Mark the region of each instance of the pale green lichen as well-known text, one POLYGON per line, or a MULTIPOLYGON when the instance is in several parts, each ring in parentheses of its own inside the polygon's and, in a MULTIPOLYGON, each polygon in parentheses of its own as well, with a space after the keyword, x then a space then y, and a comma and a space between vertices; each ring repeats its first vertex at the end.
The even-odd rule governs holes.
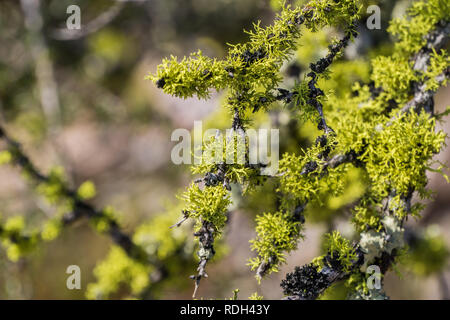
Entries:
POLYGON ((360 270, 364 270, 373 262, 375 258, 381 257, 382 253, 385 252, 392 255, 393 250, 404 247, 404 230, 402 227, 398 218, 391 216, 385 216, 381 221, 382 227, 383 225, 382 231, 378 232, 374 230, 371 230, 361 233, 361 238, 359 243, 360 247, 364 253, 364 263, 360 270))

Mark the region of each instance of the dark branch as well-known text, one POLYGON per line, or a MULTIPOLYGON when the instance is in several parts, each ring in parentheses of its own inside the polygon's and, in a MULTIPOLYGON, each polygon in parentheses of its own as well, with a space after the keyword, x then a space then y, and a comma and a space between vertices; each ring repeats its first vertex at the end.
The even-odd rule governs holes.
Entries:
MULTIPOLYGON (((124 249, 130 256, 135 258, 142 257, 143 252, 142 249, 136 246, 128 235, 123 231, 121 229, 117 222, 104 214, 101 210, 97 210, 94 206, 80 199, 76 192, 68 187, 64 184, 61 184, 62 192, 63 197, 73 200, 74 206, 72 211, 65 214, 62 219, 64 225, 69 225, 77 221, 83 217, 107 219, 109 228, 107 232, 113 241, 115 243, 124 249)), ((38 183, 46 183, 50 182, 50 178, 39 171, 23 151, 19 143, 9 137, 4 129, 0 125, 0 136, 6 143, 9 150, 13 155, 14 163, 20 167, 35 181, 38 183)))
MULTIPOLYGON (((285 280, 280 283, 287 297, 284 299, 306 300, 318 298, 321 294, 335 282, 345 279, 351 273, 343 271, 339 264, 332 263, 332 257, 328 254, 324 259, 329 262, 320 270, 311 263, 302 267, 296 267, 293 273, 288 273, 285 280)), ((445 24, 440 24, 436 30, 431 32, 427 37, 427 43, 415 58, 415 66, 416 70, 425 71, 429 62, 431 53, 444 45, 448 40, 448 35, 450 30, 448 22, 445 24)), ((413 99, 409 102, 401 109, 401 113, 407 112, 411 110, 417 111, 433 97, 434 92, 425 90, 424 82, 416 86, 416 90, 413 99)), ((398 250, 394 249, 390 253, 383 251, 375 260, 383 274, 389 269, 395 259, 398 250)), ((324 165, 327 167, 334 167, 352 160, 355 155, 348 154, 346 155, 336 155, 324 165)), ((411 211, 411 201, 414 190, 412 188, 409 192, 401 197, 403 209, 408 213, 411 211)), ((359 259, 353 262, 353 267, 349 270, 355 270, 364 264, 364 255, 357 245, 356 249, 359 259)), ((395 195, 395 190, 386 199, 386 204, 383 210, 383 215, 390 215, 394 213, 389 207, 389 203, 395 195)), ((438 77, 443 80, 450 75, 448 70, 438 77)), ((403 225, 403 220, 401 220, 399 225, 403 225)))

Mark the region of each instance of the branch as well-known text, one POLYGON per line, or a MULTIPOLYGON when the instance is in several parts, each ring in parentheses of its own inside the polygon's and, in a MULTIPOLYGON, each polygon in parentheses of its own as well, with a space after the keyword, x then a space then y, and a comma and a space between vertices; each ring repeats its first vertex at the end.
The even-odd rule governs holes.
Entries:
POLYGON ((214 245, 214 226, 211 222, 203 221, 202 224, 202 228, 197 232, 193 235, 199 238, 199 245, 200 247, 198 253, 200 260, 197 270, 199 274, 190 276, 191 279, 195 280, 195 287, 192 298, 195 298, 201 279, 208 277, 206 270, 206 265, 209 260, 214 256, 215 252, 213 245, 214 245))
POLYGON ((314 107, 318 112, 321 119, 320 120, 318 126, 318 130, 323 130, 325 134, 334 133, 334 132, 327 124, 323 112, 323 107, 322 103, 318 99, 318 97, 323 96, 324 92, 320 88, 316 87, 318 79, 318 75, 325 72, 332 63, 341 50, 347 46, 352 36, 356 38, 357 34, 355 30, 355 22, 352 22, 347 31, 345 36, 337 43, 329 46, 329 52, 327 56, 314 63, 311 64, 310 67, 312 71, 306 75, 312 79, 308 83, 309 92, 308 97, 308 104, 314 107))
MULTIPOLYGON (((261 262, 256 271, 256 276, 258 279, 262 279, 267 273, 270 268, 275 264, 278 263, 277 257, 273 256, 274 257, 269 257, 268 259, 261 262)), ((289 216, 289 219, 294 222, 298 222, 301 224, 299 225, 304 225, 305 221, 305 217, 304 217, 303 213, 307 205, 307 202, 300 204, 296 206, 291 216, 289 216)))
MULTIPOLYGON (((317 266, 311 263, 302 267, 295 267, 294 272, 286 274, 286 280, 282 280, 281 285, 285 294, 288 294, 283 300, 315 300, 328 288, 335 282, 345 279, 350 273, 343 270, 338 261, 335 261, 331 255, 328 255, 323 258, 328 263, 319 271, 317 266)), ((362 261, 363 253, 358 249, 358 259, 354 263, 352 269, 355 269, 362 265, 362 261)))
MULTIPOLYGON (((359 259, 354 261, 350 270, 345 272, 342 268, 339 263, 333 262, 333 257, 329 254, 325 256, 325 266, 320 270, 313 263, 300 267, 295 267, 294 272, 287 274, 286 279, 280 283, 288 300, 310 300, 318 298, 322 293, 334 283, 344 279, 350 275, 353 270, 357 270, 362 266, 374 261, 366 261, 360 240, 359 244, 354 247, 359 259)), ((419 52, 415 59, 415 68, 422 71, 426 70, 430 58, 430 54, 435 50, 443 46, 448 39, 450 29, 448 21, 445 25, 441 25, 426 37, 427 43, 419 52)), ((425 90, 425 84, 421 83, 415 89, 414 97, 400 110, 400 114, 411 110, 418 111, 421 106, 432 98, 434 92, 425 90)), ((384 274, 390 267, 395 258, 398 248, 390 248, 389 252, 382 251, 375 255, 375 260, 380 266, 381 272, 384 274)), ((411 209, 411 201, 414 190, 412 189, 406 194, 401 197, 403 208, 408 215, 411 209)), ((349 156, 343 155, 337 155, 327 162, 325 166, 336 166, 349 161, 349 156)), ((395 192, 391 192, 386 201, 383 211, 385 217, 396 215, 389 208, 389 203, 395 196, 395 192)), ((395 245, 395 240, 387 236, 384 240, 386 245, 395 245)), ((438 77, 443 80, 450 75, 448 69, 438 77)), ((403 225, 404 218, 398 224, 403 225)))
MULTIPOLYGON (((215 228, 213 224, 206 221, 202 221, 202 227, 198 232, 194 233, 194 236, 199 238, 199 247, 198 253, 200 260, 197 270, 198 271, 197 275, 190 276, 191 279, 195 280, 195 288, 193 294, 193 298, 195 298, 201 279, 208 277, 206 270, 206 263, 215 255, 214 244, 214 240, 215 228)), ((229 180, 226 176, 227 164, 221 163, 216 166, 216 172, 207 172, 203 178, 195 181, 197 183, 204 181, 206 187, 215 186, 221 183, 223 187, 230 191, 231 191, 231 187, 229 184, 229 180)), ((243 134, 245 130, 242 123, 242 119, 240 117, 237 107, 234 111, 232 126, 232 130, 243 134)), ((176 226, 183 222, 188 216, 188 212, 183 212, 184 218, 186 218, 175 224, 176 226)))
MULTIPOLYGON (((431 55, 447 45, 449 41, 450 27, 450 23, 442 21, 437 28, 428 34, 425 38, 427 40, 426 44, 413 59, 414 67, 413 65, 413 70, 423 72, 427 71, 431 55)), ((434 107, 433 96, 435 92, 432 90, 427 90, 427 86, 426 83, 420 83, 414 86, 413 94, 413 98, 401 109, 401 113, 409 112, 412 109, 417 112, 422 107, 430 114, 434 114, 434 107)), ((445 71, 436 77, 435 80, 440 86, 450 75, 450 66, 445 71)), ((395 120, 394 116, 391 121, 395 120)))
MULTIPOLYGON (((137 246, 125 232, 123 232, 117 222, 110 217, 105 215, 101 210, 97 210, 94 206, 82 200, 78 197, 77 192, 69 188, 65 184, 61 184, 63 197, 72 200, 74 204, 72 212, 66 213, 62 218, 63 225, 69 225, 85 216, 89 218, 105 218, 108 222, 108 234, 115 243, 124 249, 129 256, 135 258, 142 257, 143 250, 137 246)), ((20 167, 34 180, 39 183, 46 183, 50 182, 50 178, 39 171, 23 151, 19 143, 9 137, 1 125, 0 126, 0 138, 6 142, 8 148, 13 155, 14 163, 20 167)))
MULTIPOLYGON (((322 104, 317 98, 325 94, 320 88, 316 87, 319 75, 325 72, 332 63, 341 50, 347 46, 352 36, 357 36, 354 30, 354 21, 347 30, 345 36, 338 43, 330 45, 328 55, 315 63, 311 63, 310 67, 312 71, 308 75, 311 79, 308 83, 309 92, 308 95, 308 103, 318 111, 320 118, 318 129, 323 130, 325 134, 317 138, 315 144, 326 148, 318 157, 326 160, 333 147, 327 146, 328 142, 327 134, 334 134, 333 129, 327 125, 323 112, 323 108, 322 104)), ((353 161, 355 158, 349 155, 337 155, 323 166, 323 175, 325 175, 328 166, 334 168, 343 163, 353 161)), ((265 275, 272 265, 278 263, 276 257, 269 257, 267 261, 262 261, 256 271, 256 276, 260 279, 265 275)), ((307 202, 297 205, 291 218, 295 221, 301 221, 301 225, 305 222, 302 214, 306 207, 307 202)), ((279 93, 276 97, 277 100, 283 100, 288 104, 297 92, 292 92, 284 89, 278 88, 279 93)), ((314 161, 307 162, 301 172, 302 175, 306 175, 318 169, 318 164, 314 161)))

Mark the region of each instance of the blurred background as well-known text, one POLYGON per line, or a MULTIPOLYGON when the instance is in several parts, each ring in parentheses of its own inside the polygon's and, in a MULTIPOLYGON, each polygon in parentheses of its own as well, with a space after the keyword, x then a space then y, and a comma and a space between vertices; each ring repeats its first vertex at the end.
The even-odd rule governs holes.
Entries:
MULTIPOLYGON (((261 19, 263 24, 271 23, 278 5, 276 1, 262 0, 147 0, 125 1, 99 0, 1 0, 0 5, 0 120, 11 136, 22 143, 24 149, 41 171, 46 172, 55 165, 63 166, 71 186, 76 187, 86 180, 94 181, 98 195, 91 201, 98 207, 110 205, 119 211, 123 228, 130 233, 141 223, 157 215, 163 214, 167 204, 176 202, 176 195, 193 180, 187 165, 173 165, 170 159, 172 131, 177 128, 191 129, 195 120, 206 119, 220 107, 221 94, 213 94, 212 100, 176 99, 164 94, 143 77, 154 72, 161 59, 172 54, 179 57, 201 49, 206 55, 220 58, 226 56, 227 44, 245 41, 246 37, 242 30, 251 28, 253 22, 261 19), (67 7, 73 4, 80 6, 82 33, 68 33, 66 29, 67 7)), ((93 231, 84 220, 66 229, 55 241, 43 244, 38 250, 14 263, 9 261, 0 245, 0 299, 84 299, 87 284, 96 281, 92 269, 108 254, 111 240, 93 231), (73 264, 79 265, 82 272, 82 290, 66 289, 66 267, 73 264)), ((221 258, 208 265, 209 278, 202 281, 198 297, 219 298, 231 297, 233 289, 240 288, 239 298, 246 300, 254 291, 268 299, 280 299, 282 295, 280 280, 297 265, 308 263, 320 253, 321 236, 331 227, 329 222, 307 220, 305 238, 279 273, 272 275, 258 285, 246 262, 252 255, 248 241, 254 236, 254 216, 267 208, 251 202, 233 210, 224 240, 226 248, 221 258)), ((30 227, 37 226, 56 213, 26 184, 17 168, 3 165, 0 169, 0 211, 2 219, 22 214, 30 227)), ((393 299, 449 299, 450 273, 446 259, 444 270, 428 272, 419 266, 401 269, 401 278, 394 272, 388 273, 385 283, 386 292, 393 299)), ((438 174, 430 174, 429 187, 436 192, 419 222, 409 221, 409 225, 417 225, 436 241, 437 251, 450 246, 450 185, 438 174)), ((372 52, 389 52, 390 38, 386 31, 387 23, 392 17, 402 15, 411 1, 371 1, 381 6, 382 30, 367 30, 364 24, 367 14, 362 16, 359 40, 347 50, 344 59, 367 61, 372 52)), ((158 299, 191 299, 193 284, 186 276, 195 272, 195 264, 189 264, 186 274, 159 288, 158 299)), ((308 47, 307 43, 292 63, 286 66, 286 73, 296 76, 309 64, 302 59, 307 54, 312 61, 324 54, 318 46, 308 47)), ((450 100, 450 88, 442 88, 436 96, 436 112, 443 111, 450 100)), ((345 234, 351 226, 341 217, 332 224, 345 234)), ((437 158, 443 163, 450 159, 450 149, 446 148, 437 158)), ((450 123, 438 127, 450 134, 450 123)), ((322 38, 309 37, 306 41, 312 44, 322 38)))

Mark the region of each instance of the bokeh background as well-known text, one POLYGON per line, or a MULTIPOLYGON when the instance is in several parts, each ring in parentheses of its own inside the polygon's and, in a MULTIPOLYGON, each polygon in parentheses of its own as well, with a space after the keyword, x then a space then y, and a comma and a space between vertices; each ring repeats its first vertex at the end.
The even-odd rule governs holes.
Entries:
MULTIPOLYGON (((200 49, 208 56, 225 57, 227 44, 245 41, 246 37, 242 30, 251 28, 253 22, 260 18, 265 25, 273 19, 277 1, 259 0, 150 0, 124 1, 52 0, 30 1, 41 5, 34 7, 26 0, 2 0, 0 4, 0 121, 14 138, 19 140, 36 165, 45 173, 54 165, 64 166, 70 184, 74 187, 89 179, 97 185, 97 196, 91 201, 99 207, 110 205, 119 210, 125 230, 131 233, 138 224, 164 212, 167 203, 176 202, 175 197, 192 179, 188 166, 172 164, 169 155, 174 144, 170 140, 171 132, 177 128, 191 129, 195 120, 207 119, 220 105, 221 94, 214 94, 208 102, 194 99, 181 100, 166 95, 143 77, 155 71, 162 58, 172 54, 180 57, 200 49), (72 38, 65 33, 66 9, 72 3, 81 7, 81 24, 91 26, 88 33, 72 38)), ((0 299, 84 299, 87 284, 95 281, 93 270, 96 264, 105 257, 111 244, 110 239, 94 232, 84 220, 66 229, 55 241, 42 245, 39 250, 15 263, 9 261, 0 245, 0 299), (79 265, 82 271, 82 290, 66 289, 66 267, 73 264, 79 265)), ((245 299, 255 291, 269 299, 281 298, 280 280, 297 265, 304 265, 320 253, 321 237, 331 224, 307 222, 305 238, 278 274, 273 274, 259 286, 245 262, 252 255, 248 241, 254 236, 254 218, 260 208, 254 206, 233 210, 224 240, 228 253, 208 266, 210 278, 202 281, 198 296, 206 298, 232 297, 232 290, 240 288, 239 298, 245 299)), ((1 166, 0 171, 0 210, 2 218, 24 215, 29 226, 36 226, 55 214, 52 208, 33 192, 15 167, 1 166)), ((401 269, 402 278, 393 272, 388 274, 385 283, 386 292, 393 299, 449 299, 450 274, 447 263, 445 270, 428 275, 401 269)), ((450 185, 438 174, 430 174, 430 188, 436 191, 419 222, 408 221, 440 236, 450 248, 450 185)), ((402 14, 411 1, 371 1, 381 6, 382 30, 368 31, 362 23, 360 40, 348 49, 344 59, 367 59, 371 51, 384 52, 392 40, 386 32, 387 21, 402 14)), ((184 274, 161 290, 157 298, 174 299, 191 297, 193 284, 184 274)), ((436 111, 443 111, 450 100, 450 88, 442 88, 436 96, 436 111)), ((337 219, 332 226, 345 233, 351 226, 342 219, 337 219)), ((450 159, 450 149, 446 148, 437 158, 444 163, 450 159)), ((293 74, 301 66, 301 62, 287 67, 293 74)), ((450 123, 439 127, 450 134, 450 123)))

